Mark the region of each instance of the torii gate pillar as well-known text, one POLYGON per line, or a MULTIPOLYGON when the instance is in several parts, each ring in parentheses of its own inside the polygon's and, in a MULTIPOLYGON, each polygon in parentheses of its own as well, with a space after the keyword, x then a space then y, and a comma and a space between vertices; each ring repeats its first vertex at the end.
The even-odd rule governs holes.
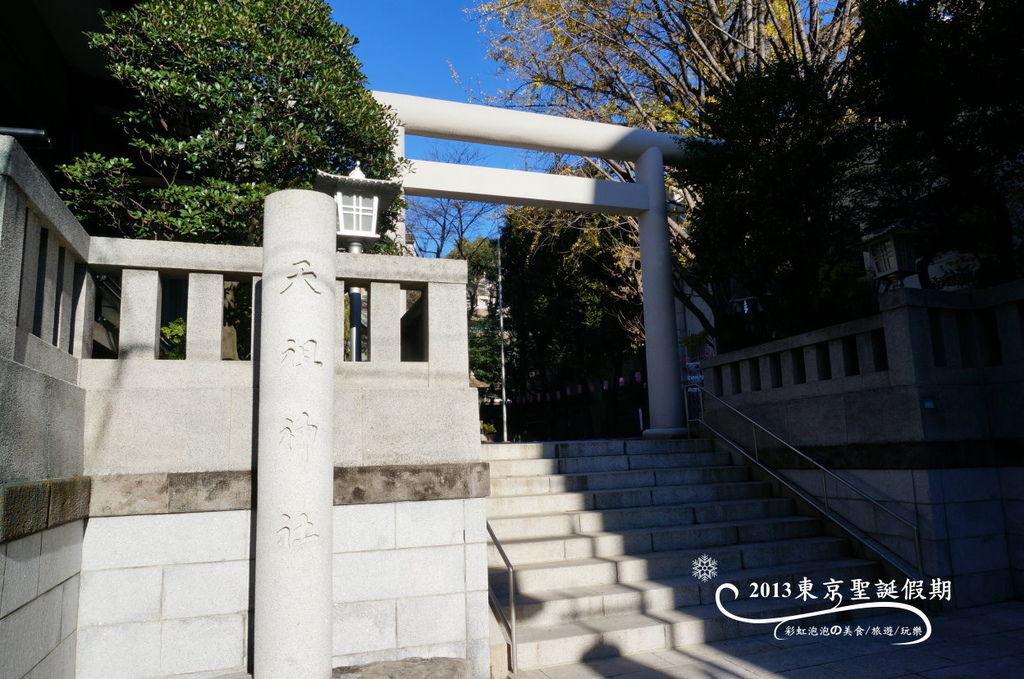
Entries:
POLYGON ((642 433, 645 438, 675 438, 687 433, 681 386, 681 375, 676 326, 671 254, 668 229, 664 183, 664 165, 662 153, 657 147, 650 147, 640 156, 636 164, 636 180, 648 188, 648 208, 639 215, 639 238, 643 295, 643 312, 645 329, 649 414, 649 428, 642 433))

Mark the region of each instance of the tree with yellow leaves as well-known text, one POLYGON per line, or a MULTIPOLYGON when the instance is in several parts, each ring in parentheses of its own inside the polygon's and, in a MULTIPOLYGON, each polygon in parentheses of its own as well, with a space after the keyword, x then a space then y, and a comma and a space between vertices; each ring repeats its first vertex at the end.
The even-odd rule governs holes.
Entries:
MULTIPOLYGON (((702 119, 721 91, 745 74, 779 61, 805 65, 816 73, 829 73, 842 65, 855 29, 855 1, 849 0, 486 0, 475 9, 490 43, 490 52, 510 85, 488 99, 492 103, 579 119, 609 122, 688 136, 700 136, 702 119)), ((669 220, 678 261, 677 294, 710 331, 714 322, 706 310, 722 306, 723 290, 690 273, 685 214, 699 203, 700 195, 690 187, 680 186, 669 192, 678 209, 669 220)), ((637 226, 634 218, 600 219, 600 228, 612 231, 615 237, 590 238, 588 242, 615 249, 613 256, 595 257, 623 281, 616 289, 634 296, 639 288, 637 226)), ((567 166, 562 158, 560 169, 619 181, 633 181, 632 163, 586 158, 567 166)), ((542 229, 546 216, 535 211, 537 226, 542 229)), ((515 219, 518 228, 525 228, 522 218, 515 219)))

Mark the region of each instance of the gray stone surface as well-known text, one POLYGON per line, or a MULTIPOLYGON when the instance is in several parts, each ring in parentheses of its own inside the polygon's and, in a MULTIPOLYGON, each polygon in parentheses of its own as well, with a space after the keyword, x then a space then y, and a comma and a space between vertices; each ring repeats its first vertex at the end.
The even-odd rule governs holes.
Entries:
POLYGON ((470 679, 468 664, 464 658, 410 658, 404 660, 377 662, 366 665, 334 668, 333 675, 335 679, 470 679))
POLYGON ((221 357, 222 334, 224 305, 224 278, 222 274, 191 273, 188 278, 188 294, 186 324, 186 359, 194 360, 220 361, 221 357))
POLYGON ((255 532, 253 663, 255 679, 326 676, 331 665, 331 631, 332 543, 335 394, 334 348, 336 339, 335 305, 337 205, 330 196, 312 191, 289 190, 272 193, 265 200, 259 373, 257 494, 255 532))
MULTIPOLYGON (((92 266, 113 268, 138 267, 170 272, 214 272, 248 274, 260 274, 262 251, 256 247, 213 245, 163 241, 153 241, 95 237, 89 240, 89 261, 92 266)), ((376 256, 365 258, 340 251, 336 256, 337 276, 342 279, 370 280, 400 282, 415 281, 431 281, 445 283, 465 283, 466 263, 459 260, 440 260, 393 256, 376 256)))
POLYGON ((168 474, 168 512, 222 511, 227 510, 248 509, 252 507, 251 488, 251 474, 247 471, 168 474))
POLYGON ((0 472, 0 483, 19 480, 28 480, 79 475, 83 472, 84 391, 74 385, 0 357, 0 472))
POLYGON ((73 355, 79 358, 91 358, 92 354, 94 315, 96 290, 95 281, 91 273, 85 271, 82 280, 82 285, 75 312, 75 324, 73 342, 71 347, 73 355))
MULTIPOLYGON (((400 379, 380 379, 374 386, 358 389, 338 388, 336 418, 335 461, 338 466, 405 465, 472 462, 480 460, 479 428, 476 390, 468 387, 467 369, 460 387, 418 388, 400 379)), ((402 367, 417 365, 401 362, 402 367)), ((344 384, 344 374, 338 379, 344 384)))
POLYGON ((157 358, 159 354, 160 319, 162 300, 162 287, 158 272, 154 270, 134 269, 127 269, 122 270, 121 285, 121 298, 118 355, 120 359, 150 359, 157 358))
POLYGON ((465 308, 465 285, 459 284, 429 282, 427 288, 428 364, 429 368, 430 386, 434 388, 446 386, 457 387, 467 385, 469 375, 467 333, 466 324, 452 322, 452 309, 465 308))
MULTIPOLYGON (((93 475, 240 470, 250 468, 252 459, 252 366, 250 362, 134 361, 83 360, 80 384, 86 389, 84 424, 88 473, 93 475), (153 390, 159 390, 160 399, 152 399, 153 390)), ((428 388, 427 363, 396 363, 386 370, 376 363, 344 363, 338 371, 335 414, 335 464, 345 466, 470 462, 480 460, 476 391, 468 387, 428 388)))
POLYGON ((56 311, 57 295, 58 291, 57 284, 58 263, 61 243, 52 231, 47 230, 45 269, 42 288, 42 303, 41 316, 37 319, 40 329, 38 335, 45 343, 52 344, 53 333, 56 311))
POLYGON ((169 490, 167 474, 131 474, 127 475, 116 475, 94 476, 91 480, 91 491, 90 514, 95 517, 116 516, 139 514, 160 514, 167 513, 169 506, 169 490))
POLYGON ((23 247, 25 239, 24 231, 25 197, 13 181, 5 177, 0 177, 0 358, 11 358, 14 350, 14 328, 18 319, 18 306, 21 287, 21 270, 23 247))
POLYGON ((48 180, 29 158, 12 137, 2 136, 0 140, 0 174, 13 179, 35 209, 46 215, 52 226, 60 236, 81 259, 85 259, 90 249, 90 238, 54 190, 48 180))
POLYGON ((57 316, 56 341, 55 346, 62 351, 71 353, 72 337, 72 326, 71 328, 75 259, 73 253, 65 248, 57 309, 57 316))
POLYGON ((374 362, 387 363, 396 363, 400 361, 401 338, 400 329, 400 320, 405 311, 405 294, 396 283, 373 282, 370 286, 370 325, 371 329, 370 344, 370 360, 374 362))
POLYGON ((334 479, 335 505, 432 500, 457 499, 486 496, 489 491, 488 463, 477 462, 462 464, 415 465, 400 465, 381 467, 336 467, 334 479))

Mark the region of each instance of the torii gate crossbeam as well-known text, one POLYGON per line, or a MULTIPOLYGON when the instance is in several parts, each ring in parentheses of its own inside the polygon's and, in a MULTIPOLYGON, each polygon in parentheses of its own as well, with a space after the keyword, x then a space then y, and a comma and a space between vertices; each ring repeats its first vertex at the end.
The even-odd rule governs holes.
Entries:
POLYGON ((546 115, 390 93, 373 92, 379 102, 394 109, 405 133, 451 140, 631 161, 636 164, 636 183, 629 183, 414 160, 402 184, 407 194, 634 216, 638 217, 650 419, 645 438, 677 437, 686 433, 675 311, 664 182, 664 159, 683 159, 687 152, 675 136, 652 131, 546 115))

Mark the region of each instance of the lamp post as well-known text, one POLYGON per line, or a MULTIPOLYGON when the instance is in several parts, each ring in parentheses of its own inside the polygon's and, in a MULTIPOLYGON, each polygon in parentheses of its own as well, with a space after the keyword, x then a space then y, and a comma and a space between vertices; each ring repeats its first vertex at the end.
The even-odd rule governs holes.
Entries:
MULTIPOLYGON (((378 240, 377 225, 379 214, 387 209, 401 191, 401 182, 397 180, 380 180, 366 178, 357 161, 355 168, 346 176, 318 172, 314 182, 315 189, 333 196, 337 204, 338 216, 337 242, 340 249, 345 249, 352 254, 362 254, 364 243, 378 240)), ((349 288, 349 316, 350 354, 353 361, 362 361, 362 289, 356 286, 349 288)))

